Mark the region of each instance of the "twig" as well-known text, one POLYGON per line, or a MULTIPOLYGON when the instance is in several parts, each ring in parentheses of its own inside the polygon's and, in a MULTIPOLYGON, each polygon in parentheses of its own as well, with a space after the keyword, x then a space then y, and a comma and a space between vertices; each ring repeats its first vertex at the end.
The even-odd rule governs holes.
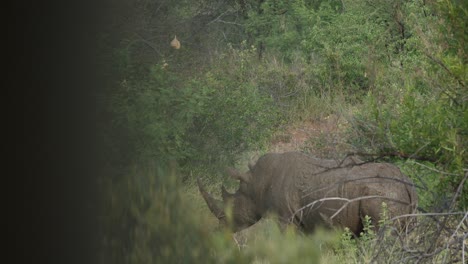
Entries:
MULTIPOLYGON (((457 82, 463 87, 465 87, 463 80, 459 79, 443 62, 436 58, 426 52, 425 55, 434 62, 440 66, 453 77, 454 77, 457 82)), ((458 106, 459 104, 455 99, 454 101, 458 106)))
POLYGON ((389 200, 395 202, 404 203, 404 202, 388 197, 377 195, 372 195, 370 196, 364 196, 351 199, 340 197, 329 197, 316 200, 315 201, 304 206, 294 212, 290 219, 290 221, 292 221, 296 215, 297 213, 301 212, 305 209, 312 207, 316 204, 320 202, 331 201, 345 201, 345 204, 343 205, 329 218, 330 220, 337 216, 347 205, 353 202, 359 201, 361 200, 379 198, 389 200))
POLYGON ((322 191, 329 189, 331 189, 338 185, 347 183, 354 182, 371 179, 382 179, 389 180, 405 184, 414 187, 421 188, 421 187, 411 182, 409 182, 399 179, 388 177, 377 175, 375 176, 363 177, 355 179, 348 179, 337 182, 330 186, 320 188, 320 189, 311 190, 312 187, 309 188, 305 190, 305 191, 309 192, 301 197, 303 198, 312 195, 312 194, 317 192, 322 191))
POLYGON ((217 21, 218 20, 228 12, 229 11, 226 11, 222 13, 217 17, 213 20, 207 23, 206 25, 209 25, 217 21))
POLYGON ((386 152, 378 154, 367 153, 359 152, 351 152, 347 154, 354 155, 358 155, 372 157, 378 156, 372 160, 374 161, 387 157, 398 157, 408 159, 418 160, 425 161, 435 162, 438 161, 434 158, 414 155, 418 153, 417 152, 409 155, 405 153, 397 151, 393 151, 395 152, 386 152))
POLYGON ((244 26, 242 24, 234 22, 227 21, 221 20, 216 21, 222 23, 226 24, 230 24, 240 26, 244 26))
POLYGON ((454 196, 452 200, 450 208, 454 208, 453 207, 455 204, 456 200, 461 193, 462 189, 463 189, 464 183, 468 177, 468 173, 465 173, 465 175, 461 182, 460 183, 454 196))
POLYGON ((424 213, 406 214, 400 215, 389 219, 389 221, 393 221, 401 218, 408 217, 426 216, 442 216, 457 215, 461 215, 467 213, 465 212, 449 212, 447 213, 424 213))
POLYGON ((143 38, 140 34, 136 33, 134 34, 139 37, 139 40, 148 46, 155 51, 158 55, 163 56, 156 47, 154 47, 152 43, 143 38))
MULTIPOLYGON (((450 204, 450 208, 453 208, 454 205, 463 188, 463 184, 468 176, 468 173, 466 173, 465 176, 458 187, 456 192, 452 199, 452 203, 450 204)), ((444 229, 447 222, 448 218, 444 218, 444 219, 441 225, 438 226, 437 231, 435 238, 437 239, 441 234, 442 233, 442 229, 444 229)), ((435 244, 434 242, 429 248, 427 251, 428 252, 432 250, 434 248, 435 244)), ((434 251, 435 253, 435 250, 434 251)))
POLYGON ((459 174, 450 173, 435 169, 421 163, 414 161, 410 161, 414 164, 418 165, 435 172, 446 175, 452 176, 456 176, 459 174))
MULTIPOLYGON (((450 239, 454 239, 456 236, 456 234, 466 218, 467 218, 468 214, 468 212, 466 212, 464 216, 460 222, 457 226, 457 227, 448 240, 446 244, 446 249, 447 251, 450 245, 450 239)), ((464 250, 464 238, 463 241, 462 246, 463 252, 464 250)), ((444 263, 447 256, 446 254, 444 257, 444 263)), ((461 262, 464 263, 466 262, 461 262)))
POLYGON ((468 237, 468 233, 463 237, 462 250, 462 263, 466 263, 465 260, 465 252, 466 238, 468 237))
POLYGON ((221 14, 213 20, 207 23, 206 25, 209 25, 216 22, 221 22, 221 23, 237 25, 238 26, 242 26, 242 24, 234 22, 227 21, 221 20, 221 19, 225 14, 229 12, 229 10, 221 14))
MULTIPOLYGON (((461 183, 457 189, 457 190, 453 198, 449 209, 451 210, 455 204, 456 200, 458 197, 462 189, 463 185, 463 184, 468 176, 468 173, 466 173, 465 176, 461 182, 461 183)), ((441 235, 442 231, 445 227, 448 220, 448 218, 444 218, 442 224, 438 226, 437 232, 435 237, 436 239, 441 235)), ((432 251, 435 245, 435 243, 430 246, 427 252, 428 252, 432 251)))
POLYGON ((241 247, 237 239, 236 238, 234 233, 233 232, 232 237, 236 244, 240 252, 241 248, 241 247))

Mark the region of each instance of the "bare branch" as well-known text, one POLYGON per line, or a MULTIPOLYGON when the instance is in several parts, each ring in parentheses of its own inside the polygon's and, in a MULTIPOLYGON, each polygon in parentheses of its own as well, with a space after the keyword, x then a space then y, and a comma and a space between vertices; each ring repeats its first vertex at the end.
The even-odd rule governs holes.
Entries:
POLYGON ((465 212, 450 212, 446 213, 424 213, 406 214, 397 216, 390 219, 389 220, 389 221, 393 221, 401 218, 410 217, 427 216, 442 216, 457 215, 461 215, 467 213, 465 212))
POLYGON ((363 177, 356 179, 350 179, 337 182, 329 186, 323 187, 319 189, 311 190, 312 186, 304 191, 307 191, 307 194, 303 195, 302 198, 309 196, 317 192, 326 190, 330 190, 335 187, 341 184, 344 184, 352 182, 356 182, 371 179, 385 179, 391 181, 402 183, 413 187, 421 188, 423 188, 411 182, 409 182, 399 179, 388 177, 377 175, 376 176, 364 177, 363 177))
MULTIPOLYGON (((139 37, 137 39, 142 42, 148 46, 160 56, 163 56, 159 50, 157 50, 159 49, 152 44, 154 43, 152 43, 141 36, 140 34, 136 33, 134 34, 139 37)), ((137 40, 134 40, 135 43, 137 40)))
POLYGON ((421 166, 427 169, 441 174, 453 176, 457 176, 459 174, 450 173, 435 169, 421 163, 417 162, 413 160, 412 162, 411 160, 411 163, 421 166))
POLYGON ((380 154, 365 153, 361 152, 351 152, 348 154, 354 155, 358 155, 372 157, 376 157, 371 160, 371 161, 375 161, 380 160, 386 157, 397 157, 401 158, 417 160, 424 161, 436 162, 437 161, 435 158, 416 155, 419 150, 418 151, 412 154, 408 154, 401 152, 397 151, 380 153, 380 154))
MULTIPOLYGON (((437 58, 436 58, 427 52, 425 52, 425 55, 434 62, 440 66, 448 73, 463 87, 465 87, 465 83, 448 68, 442 61, 437 58)), ((454 100, 455 103, 459 105, 459 103, 458 102, 454 100)))
MULTIPOLYGON (((450 245, 451 240, 454 241, 457 233, 461 226, 464 222, 464 221, 468 216, 468 212, 466 212, 464 216, 460 222, 457 226, 457 227, 452 234, 448 240, 446 244, 446 250, 448 250, 450 245)), ((444 257, 444 261, 446 259, 447 255, 445 255, 444 257)), ((464 247, 462 244, 462 248, 464 252, 464 247)), ((464 240, 463 238, 463 242, 464 244, 464 240)), ((464 261, 463 263, 465 263, 464 261)))
POLYGON ((230 24, 240 26, 244 26, 242 24, 234 22, 227 21, 221 20, 216 21, 222 23, 226 24, 230 24))
POLYGON ((468 177, 468 172, 466 172, 464 177, 460 183, 454 196, 451 203, 451 208, 453 208, 458 197, 460 195, 464 185, 464 183, 468 177))
POLYGON ((221 20, 222 17, 226 15, 229 11, 228 9, 227 11, 226 11, 211 21, 206 24, 207 25, 209 25, 213 23, 218 22, 227 24, 231 24, 239 26, 243 26, 242 24, 234 22, 227 21, 221 20))
POLYGON ((346 202, 330 217, 330 220, 337 216, 340 212, 346 208, 350 203, 363 200, 370 199, 379 198, 388 200, 401 203, 406 203, 399 200, 388 197, 377 195, 372 195, 368 196, 364 196, 351 199, 340 197, 330 197, 319 199, 302 207, 294 212, 290 219, 290 221, 292 221, 296 215, 297 213, 301 212, 306 209, 310 208, 311 209, 313 208, 315 204, 320 203, 327 201, 342 201, 346 202))

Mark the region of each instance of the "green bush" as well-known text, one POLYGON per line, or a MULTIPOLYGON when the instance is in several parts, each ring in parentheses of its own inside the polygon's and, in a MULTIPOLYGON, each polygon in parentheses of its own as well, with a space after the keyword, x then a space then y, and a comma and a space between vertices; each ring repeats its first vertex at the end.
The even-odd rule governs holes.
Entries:
POLYGON ((128 141, 132 142, 135 158, 152 158, 159 161, 176 159, 181 165, 191 165, 201 163, 205 165, 232 162, 240 152, 261 147, 272 132, 273 128, 278 121, 275 107, 268 95, 260 92, 243 74, 249 73, 247 67, 240 62, 241 66, 229 74, 215 70, 204 74, 202 79, 197 77, 189 79, 167 69, 164 64, 154 66, 145 78, 137 80, 124 80, 121 84, 118 91, 114 93, 111 102, 111 109, 115 115, 114 125, 127 131, 128 141))
POLYGON ((272 0, 263 2, 260 8, 261 12, 251 12, 246 22, 246 30, 255 36, 256 45, 263 45, 265 50, 282 58, 286 61, 295 64, 299 56, 305 63, 310 70, 306 73, 315 81, 314 89, 330 96, 339 94, 349 99, 355 99, 365 91, 372 87, 375 69, 374 65, 385 60, 387 40, 392 37, 384 21, 385 17, 390 15, 364 2, 353 2, 347 3, 345 8, 342 1, 318 1, 312 4, 308 1, 295 1, 285 2, 272 0))
MULTIPOLYGON (((457 35, 449 32, 459 26, 459 20, 455 19, 445 28, 440 28, 440 20, 447 19, 444 9, 449 3, 425 6, 418 2, 409 2, 401 6, 401 12, 408 34, 405 40, 405 52, 390 56, 401 63, 402 67, 387 67, 385 75, 376 75, 375 88, 365 97, 361 110, 357 113, 353 122, 356 140, 352 143, 369 152, 379 154, 389 154, 422 161, 430 161, 439 173, 437 188, 440 193, 456 193, 459 186, 463 181, 468 160, 468 124, 467 120, 468 106, 465 95, 466 71, 466 63, 463 59, 462 39, 457 39, 457 35), (438 13, 438 20, 426 15, 429 11, 438 13), (441 46, 452 47, 446 50, 441 46)), ((458 198, 460 208, 468 207, 468 196, 462 194, 458 198)), ((448 17, 461 13, 454 12, 460 7, 454 2, 453 9, 449 8, 448 17)), ((466 182, 458 194, 466 193, 468 186, 466 182)))
POLYGON ((264 147, 280 120, 277 107, 269 94, 262 91, 258 86, 255 65, 255 50, 244 46, 239 50, 229 49, 219 64, 215 64, 197 83, 198 87, 210 91, 209 97, 205 104, 204 112, 194 118, 194 124, 191 129, 189 138, 195 148, 199 151, 193 160, 205 165, 214 162, 231 163, 243 152, 264 147))
MULTIPOLYGON (((389 98, 385 102, 377 103, 378 99, 372 95, 368 98, 362 111, 356 115, 353 123, 360 142, 354 141, 354 145, 364 146, 371 153, 379 153, 383 155, 393 155, 423 161, 429 161, 437 165, 435 171, 440 171, 439 191, 444 192, 448 189, 453 193, 461 182, 465 174, 464 170, 468 159, 466 151, 468 144, 467 138, 464 131, 468 131, 467 123, 464 116, 458 107, 454 106, 442 95, 438 99, 434 94, 424 95, 412 87, 408 87, 402 92, 400 97, 389 98)), ((468 201, 466 196, 461 196, 461 205, 466 207, 468 201)), ((464 190, 467 190, 465 185, 464 190)))
POLYGON ((173 159, 182 159, 189 156, 191 150, 187 147, 186 132, 191 126, 194 117, 202 113, 204 104, 209 99, 209 90, 195 89, 189 85, 184 85, 174 74, 164 70, 160 65, 153 67, 144 80, 124 80, 119 87, 119 91, 114 93, 111 102, 111 110, 115 115, 114 124, 119 127, 123 127, 128 133, 129 141, 133 143, 134 153, 134 158, 151 158, 161 161, 167 161, 173 159))

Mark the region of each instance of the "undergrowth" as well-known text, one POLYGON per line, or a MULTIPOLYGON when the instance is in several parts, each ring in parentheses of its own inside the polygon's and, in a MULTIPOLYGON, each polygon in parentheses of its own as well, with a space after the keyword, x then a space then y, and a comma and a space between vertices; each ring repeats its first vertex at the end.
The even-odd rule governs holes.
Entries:
MULTIPOLYGON (((466 222, 467 216, 462 214, 432 218, 422 215, 417 218, 417 224, 410 225, 403 231, 394 229, 392 223, 396 219, 389 219, 385 204, 383 204, 382 221, 375 223, 365 215, 363 232, 357 238, 347 229, 324 229, 320 228, 310 235, 304 234, 292 226, 281 231, 274 216, 267 217, 251 227, 235 234, 218 227, 217 220, 209 211, 194 182, 189 181, 183 185, 175 169, 163 169, 158 165, 136 167, 125 177, 111 184, 106 184, 106 192, 113 193, 111 203, 103 207, 103 218, 108 229, 103 239, 104 248, 101 258, 101 263, 267 263, 301 263, 305 262, 322 263, 412 263, 417 260, 441 263, 461 263, 462 251, 466 252, 466 245, 461 244, 465 240, 463 231, 467 228, 466 222), (446 227, 437 235, 438 227, 442 222, 446 227), (379 226, 379 230, 374 229, 375 224, 379 226)), ((219 185, 211 183, 206 186, 210 192, 219 194, 219 185)))

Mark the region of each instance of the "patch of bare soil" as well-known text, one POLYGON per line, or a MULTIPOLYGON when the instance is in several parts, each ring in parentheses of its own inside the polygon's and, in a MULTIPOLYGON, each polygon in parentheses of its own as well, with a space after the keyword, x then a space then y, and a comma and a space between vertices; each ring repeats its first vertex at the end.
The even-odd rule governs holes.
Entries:
POLYGON ((273 138, 272 142, 269 148, 269 152, 275 152, 279 153, 291 151, 301 151, 309 153, 322 158, 339 158, 351 150, 351 146, 346 143, 346 136, 345 131, 348 124, 344 117, 336 115, 331 115, 319 120, 307 121, 287 127, 282 131, 278 132, 273 138))

